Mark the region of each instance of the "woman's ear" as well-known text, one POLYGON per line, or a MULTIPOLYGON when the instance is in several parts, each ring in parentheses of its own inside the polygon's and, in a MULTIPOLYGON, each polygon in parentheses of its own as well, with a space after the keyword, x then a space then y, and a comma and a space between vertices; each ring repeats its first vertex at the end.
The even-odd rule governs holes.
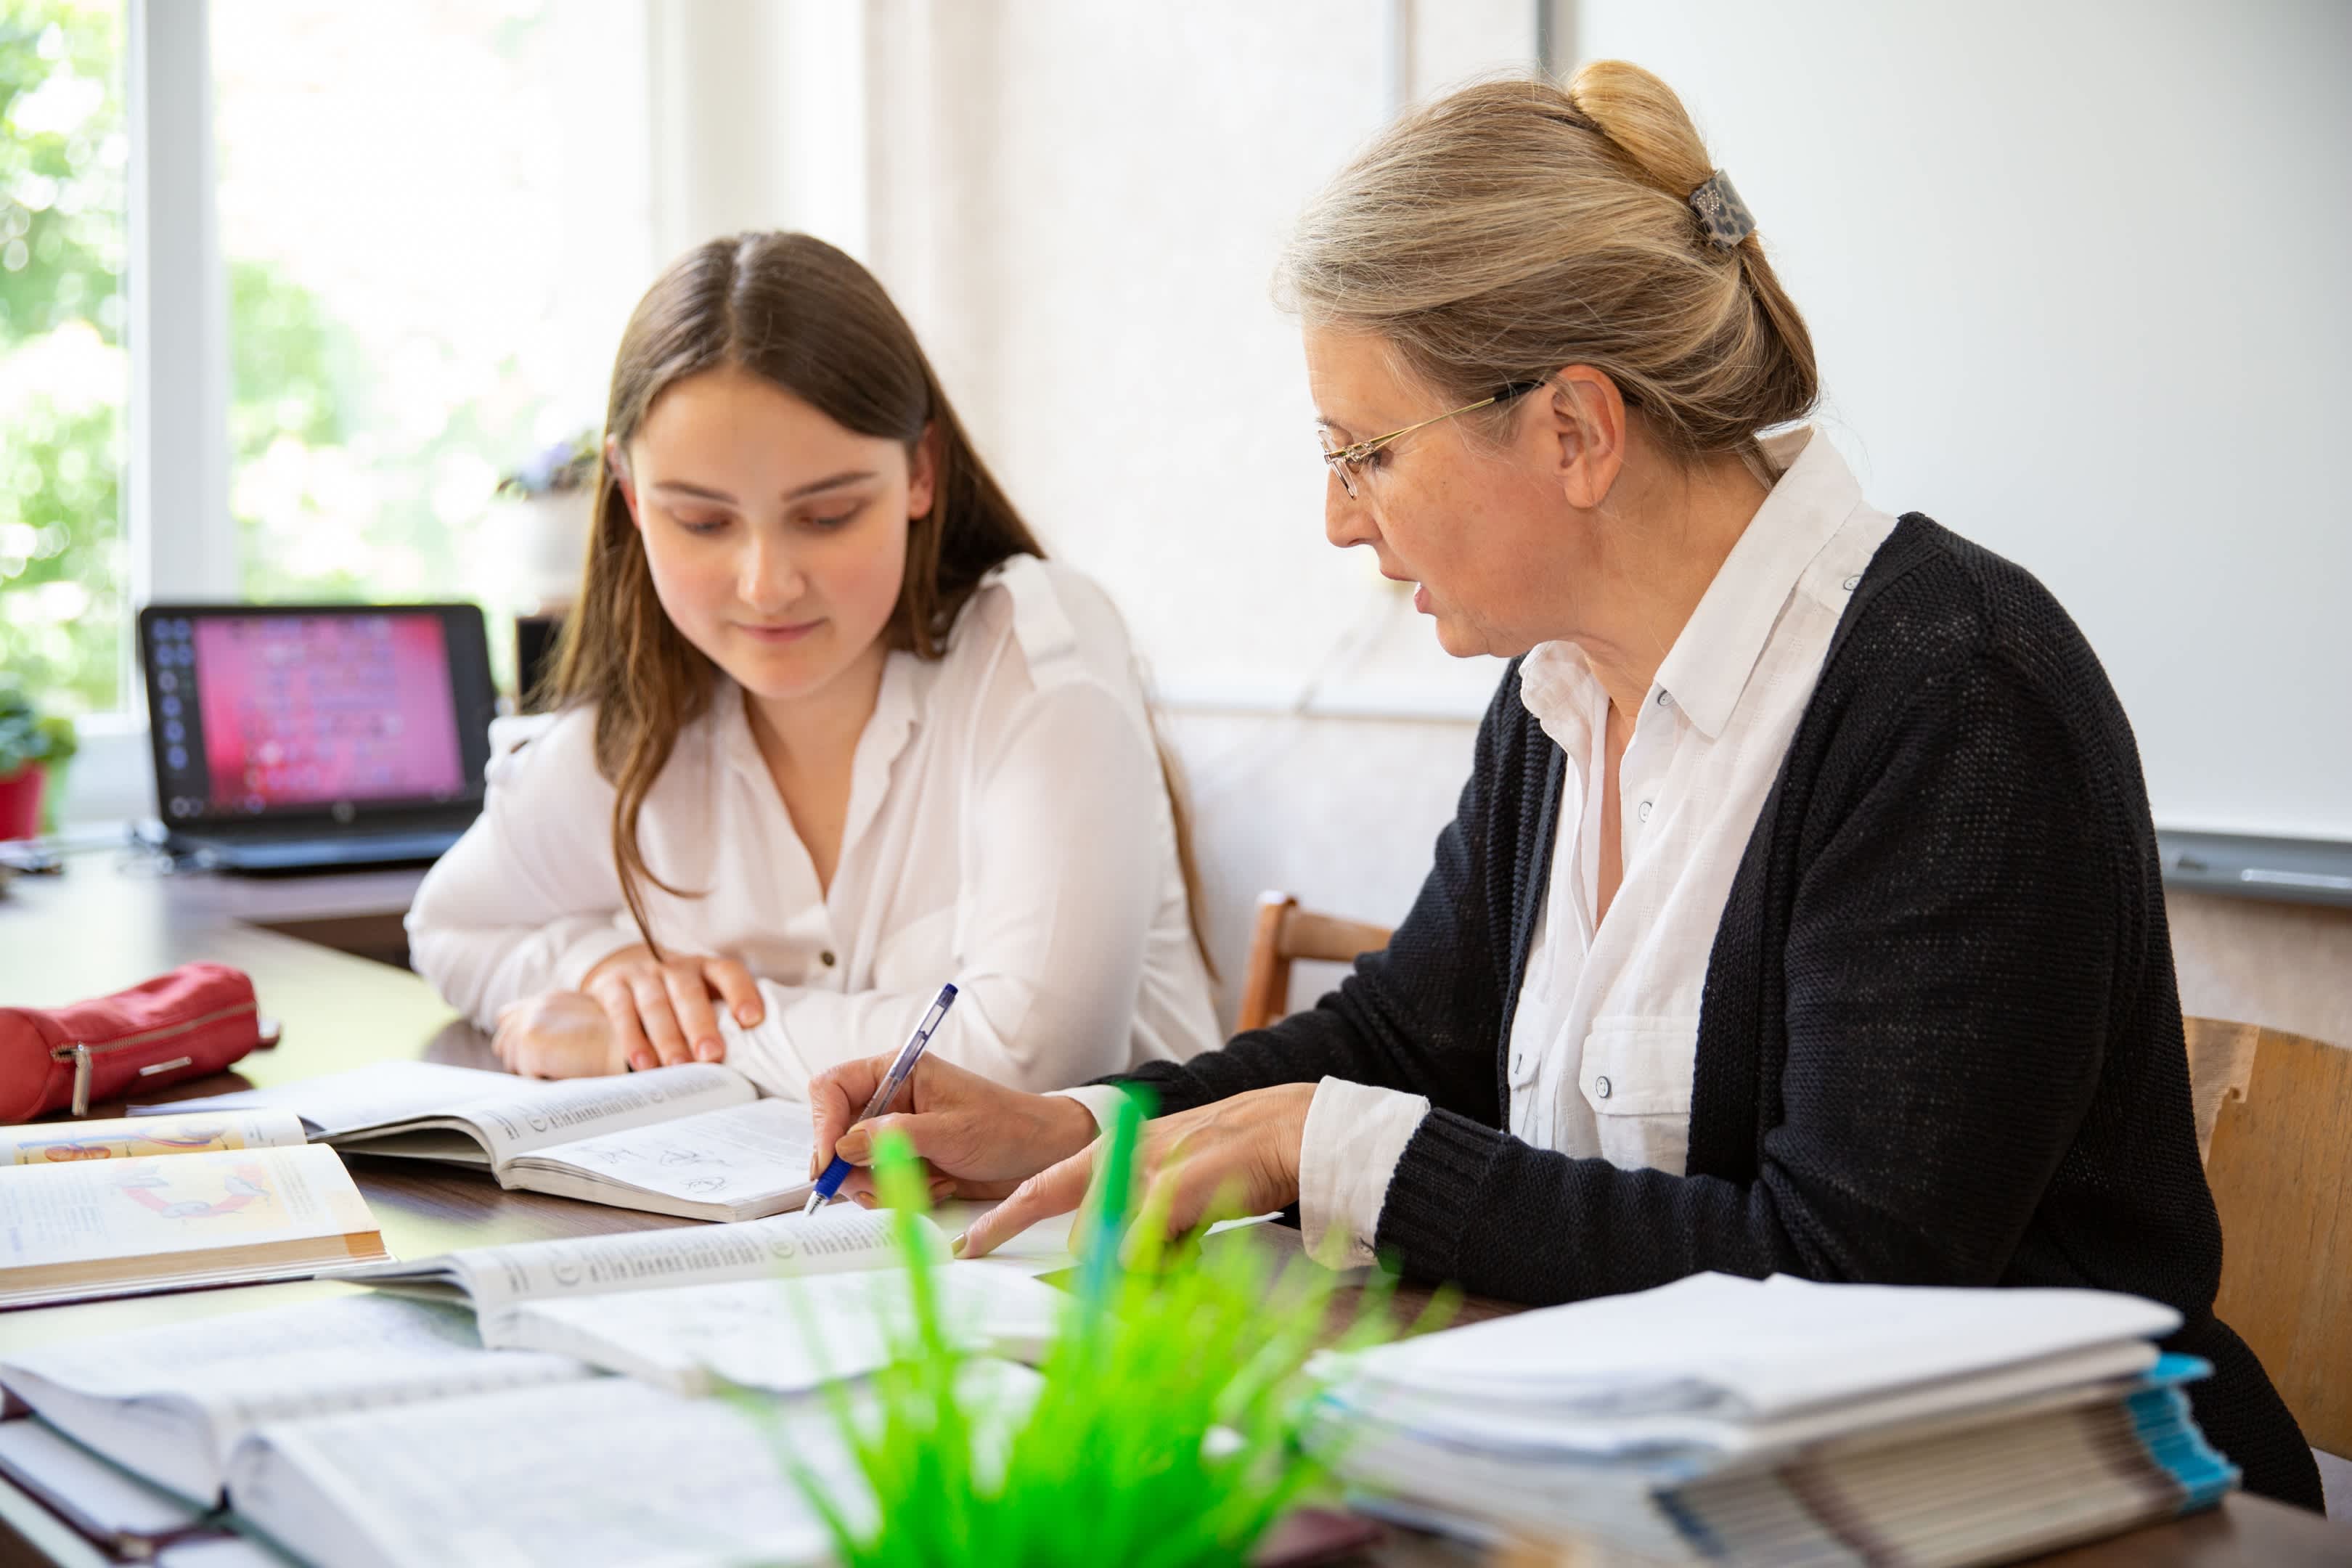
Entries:
POLYGON ((605 472, 617 483, 633 523, 642 528, 634 483, 625 451, 618 442, 608 437, 604 449, 605 472))
POLYGON ((935 501, 937 489, 939 432, 937 423, 928 424, 909 455, 908 513, 909 521, 928 517, 935 501))
POLYGON ((1550 378, 1550 399, 1544 412, 1544 436, 1565 500, 1582 510, 1595 510, 1604 502, 1625 462, 1627 414, 1622 395, 1612 378, 1590 364, 1567 366, 1550 378))

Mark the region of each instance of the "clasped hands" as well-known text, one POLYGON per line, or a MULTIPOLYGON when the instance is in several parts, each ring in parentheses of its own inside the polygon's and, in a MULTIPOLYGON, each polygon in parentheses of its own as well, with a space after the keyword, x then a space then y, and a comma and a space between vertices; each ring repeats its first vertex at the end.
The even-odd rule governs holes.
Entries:
POLYGON ((747 965, 733 957, 677 955, 658 960, 648 946, 637 943, 611 953, 588 972, 577 991, 551 991, 510 1004, 499 1012, 491 1045, 503 1067, 520 1075, 545 1078, 596 1076, 697 1060, 720 1061, 726 1053, 715 1004, 725 1005, 740 1026, 754 1026, 765 1016, 762 997, 747 965))
MULTIPOLYGON (((893 1058, 883 1056, 845 1063, 813 1079, 809 1089, 814 1129, 814 1176, 837 1153, 856 1167, 841 1192, 870 1206, 875 1198, 869 1167, 876 1138, 888 1129, 903 1134, 924 1163, 932 1195, 999 1201, 956 1240, 957 1256, 980 1257, 1039 1221, 1076 1211, 1097 1178, 1107 1147, 1087 1108, 1072 1098, 1016 1091, 931 1056, 922 1058, 891 1111, 863 1123, 855 1121, 886 1075, 893 1058)), ((1134 1162, 1144 1209, 1165 1202, 1170 1234, 1185 1232, 1205 1221, 1278 1210, 1297 1200, 1300 1146, 1315 1084, 1300 1083, 1255 1090, 1145 1122, 1134 1162)))

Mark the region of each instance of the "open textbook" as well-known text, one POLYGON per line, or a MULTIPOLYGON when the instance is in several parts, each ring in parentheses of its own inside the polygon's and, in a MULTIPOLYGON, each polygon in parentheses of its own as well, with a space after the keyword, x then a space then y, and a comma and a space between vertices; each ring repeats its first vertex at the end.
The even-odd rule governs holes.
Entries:
POLYGON ((242 1436, 267 1422, 592 1376, 591 1369, 565 1357, 485 1350, 470 1316, 460 1308, 367 1294, 351 1294, 43 1346, 0 1358, 0 1383, 55 1428, 184 1499, 207 1506, 219 1502, 228 1455, 242 1436))
POLYGON ((807 1199, 813 1137, 805 1106, 761 1097, 747 1078, 722 1064, 687 1063, 620 1076, 546 1081, 431 1062, 389 1062, 313 1079, 152 1108, 158 1111, 281 1110, 298 1116, 313 1139, 356 1153, 418 1158, 489 1168, 502 1185, 683 1217, 740 1221, 796 1208, 807 1199))
MULTIPOLYGON (((308 1145, 280 1146, 245 1141, 253 1119, 215 1116, 211 1132, 181 1117, 156 1131, 167 1147, 180 1127, 198 1147, 143 1153, 150 1137, 101 1131, 103 1124, 58 1125, 74 1139, 41 1144, 26 1163, 0 1164, 0 1309, 96 1298, 307 1277, 323 1270, 389 1257, 373 1215, 333 1149, 308 1145)), ((24 1129, 9 1129, 13 1148, 25 1149, 24 1129)))
MULTIPOLYGON (((828 1410, 819 1402, 758 1409, 734 1400, 689 1399, 625 1379, 600 1380, 265 1426, 236 1450, 227 1488, 240 1515, 305 1561, 329 1568, 385 1568, 423 1563, 454 1568, 569 1568, 590 1563, 657 1563, 671 1568, 759 1563, 813 1564, 832 1561, 830 1538, 779 1457, 788 1450, 858 1529, 870 1524, 873 1504, 828 1410)), ((1017 1419, 1039 1387, 1038 1374, 1003 1362, 978 1361, 967 1369, 966 1399, 992 1423, 1017 1419)))
POLYGON ((58 1164, 229 1150, 301 1146, 308 1133, 298 1117, 284 1109, 266 1108, 171 1113, 118 1120, 52 1121, 0 1127, 0 1172, 11 1166, 58 1164))
MULTIPOLYGON (((898 1262, 888 1212, 837 1204, 804 1215, 797 1213, 705 1227, 646 1230, 557 1238, 462 1249, 416 1259, 388 1261, 344 1271, 339 1279, 395 1292, 470 1305, 487 1324, 519 1303, 625 1291, 887 1268, 898 1262)), ((940 1260, 947 1257, 946 1240, 928 1220, 919 1221, 940 1260)))
MULTIPOLYGON (((894 1331, 908 1324, 908 1295, 887 1215, 849 1207, 728 1226, 517 1245, 359 1271, 381 1285, 440 1295, 440 1300, 362 1292, 42 1347, 0 1357, 0 1385, 57 1428, 139 1475, 199 1504, 216 1503, 232 1453, 244 1436, 265 1423, 404 1405, 617 1371, 686 1395, 708 1391, 717 1380, 791 1394, 887 1363, 894 1331)), ((940 1267, 935 1276, 945 1331, 967 1348, 1036 1356, 1052 1338, 1067 1298, 1016 1269, 976 1261, 940 1267)))

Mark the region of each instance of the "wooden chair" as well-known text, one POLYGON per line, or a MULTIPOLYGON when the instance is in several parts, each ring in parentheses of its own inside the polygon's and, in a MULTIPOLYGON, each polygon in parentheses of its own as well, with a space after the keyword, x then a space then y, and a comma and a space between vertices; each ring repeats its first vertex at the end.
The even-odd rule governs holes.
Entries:
POLYGON ((1291 966, 1297 960, 1349 962, 1363 952, 1385 948, 1392 933, 1386 928, 1338 919, 1301 909, 1296 897, 1271 890, 1261 895, 1235 1025, 1239 1032, 1263 1027, 1288 1014, 1291 966))
POLYGON ((2200 1144, 2224 1233, 2224 1264, 2214 1311, 2249 1342, 2316 1450, 2352 1458, 2352 1050, 2258 1026, 2190 1017, 2186 1023, 2200 1144))

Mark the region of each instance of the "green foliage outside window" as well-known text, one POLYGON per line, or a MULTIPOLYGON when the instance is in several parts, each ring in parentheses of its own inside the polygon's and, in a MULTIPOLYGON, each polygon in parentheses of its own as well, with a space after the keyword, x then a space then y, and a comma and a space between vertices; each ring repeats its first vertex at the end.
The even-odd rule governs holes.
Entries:
MULTIPOLYGON (((120 0, 0 0, 0 679, 59 713, 106 711, 123 705, 129 626, 129 561, 122 512, 129 364, 124 336, 128 143, 122 100, 122 14, 120 0)), ((383 418, 372 397, 385 344, 364 338, 279 261, 231 258, 227 266, 232 513, 239 542, 239 591, 252 598, 348 599, 478 596, 497 522, 481 515, 501 468, 543 443, 534 433, 547 399, 521 389, 503 344, 434 343, 468 395, 432 418, 383 418)))
POLYGON ((117 706, 125 615, 126 570, 118 519, 126 370, 121 344, 126 154, 120 90, 121 9, 100 0, 0 0, 0 677, 61 711, 117 706))

